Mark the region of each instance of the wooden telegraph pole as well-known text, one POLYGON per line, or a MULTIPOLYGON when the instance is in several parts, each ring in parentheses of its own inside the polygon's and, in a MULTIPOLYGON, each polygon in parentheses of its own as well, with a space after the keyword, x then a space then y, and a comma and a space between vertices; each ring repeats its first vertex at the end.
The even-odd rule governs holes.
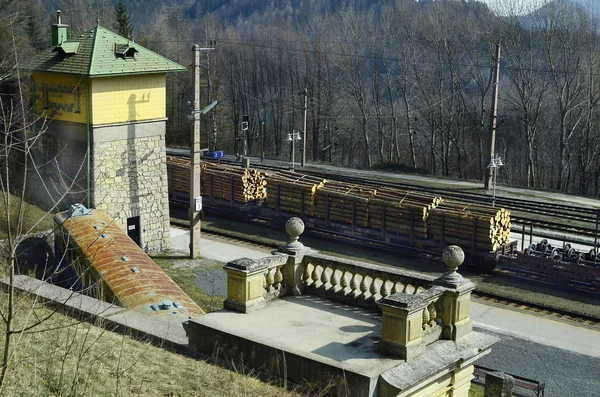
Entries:
POLYGON ((202 207, 200 162, 201 160, 200 135, 200 116, 215 106, 217 102, 214 102, 201 112, 200 107, 200 52, 214 49, 213 47, 207 48, 202 48, 197 44, 192 47, 193 55, 193 76, 194 94, 193 125, 190 188, 190 258, 200 258, 201 226, 200 220, 202 207))
POLYGON ((193 135, 192 143, 193 147, 191 159, 191 166, 192 174, 190 180, 190 255, 191 258, 198 258, 200 254, 201 228, 200 216, 201 206, 201 180, 200 163, 201 159, 200 140, 200 46, 196 44, 192 47, 193 55, 193 74, 194 96, 193 123, 193 135))
MULTIPOLYGON (((497 112, 498 92, 499 80, 500 58, 500 44, 496 43, 496 53, 493 80, 493 86, 490 122, 491 141, 490 146, 490 159, 493 160, 495 155, 495 139, 497 123, 497 112)), ((491 167, 487 167, 487 175, 484 187, 487 191, 491 189, 493 182, 493 173, 498 171, 491 167)))
POLYGON ((303 91, 304 97, 304 119, 303 140, 303 144, 302 159, 301 166, 305 166, 306 158, 306 138, 307 116, 307 90, 306 87, 303 91))

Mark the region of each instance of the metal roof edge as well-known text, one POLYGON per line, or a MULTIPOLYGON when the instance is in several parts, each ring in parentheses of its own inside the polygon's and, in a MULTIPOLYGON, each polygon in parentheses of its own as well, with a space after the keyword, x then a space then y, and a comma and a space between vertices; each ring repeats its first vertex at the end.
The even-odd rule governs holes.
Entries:
MULTIPOLYGON (((154 54, 170 63, 174 64, 177 68, 170 71, 177 72, 187 71, 188 69, 184 66, 164 56, 139 44, 140 46, 142 48, 153 53, 154 54)), ((137 43, 132 40, 133 45, 134 44, 138 44, 139 43, 137 43)))
POLYGON ((178 73, 187 71, 187 69, 178 69, 176 70, 165 70, 145 71, 135 72, 113 73, 104 73, 100 74, 86 75, 88 77, 92 78, 115 77, 137 75, 160 74, 164 74, 172 72, 178 72, 178 73))
POLYGON ((91 73, 92 67, 94 60, 94 55, 96 48, 98 33, 97 35, 98 30, 100 27, 100 25, 96 25, 98 26, 94 29, 92 29, 93 31, 94 36, 92 40, 92 45, 89 63, 88 68, 87 76, 91 77, 91 73))

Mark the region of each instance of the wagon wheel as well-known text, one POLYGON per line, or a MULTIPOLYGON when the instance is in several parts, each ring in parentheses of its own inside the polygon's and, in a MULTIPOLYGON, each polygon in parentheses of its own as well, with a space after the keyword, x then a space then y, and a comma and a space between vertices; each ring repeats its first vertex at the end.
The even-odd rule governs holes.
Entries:
POLYGON ((572 248, 569 245, 569 247, 566 251, 565 256, 565 260, 567 261, 571 261, 574 256, 576 255, 576 251, 572 248))
POLYGON ((591 261, 595 261, 596 259, 596 252, 595 248, 591 248, 588 254, 588 258, 587 259, 591 261))
POLYGON ((525 254, 528 255, 532 255, 532 251, 534 251, 536 247, 535 246, 534 244, 530 244, 524 251, 525 254))

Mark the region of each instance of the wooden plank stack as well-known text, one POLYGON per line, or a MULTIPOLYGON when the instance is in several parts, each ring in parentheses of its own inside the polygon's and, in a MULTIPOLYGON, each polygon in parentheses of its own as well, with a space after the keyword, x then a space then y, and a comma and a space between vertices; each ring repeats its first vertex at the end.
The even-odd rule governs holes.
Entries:
MULTIPOLYGON (((250 201, 264 199, 267 193, 266 188, 267 183, 266 174, 256 170, 236 167, 208 162, 202 162, 200 167, 201 171, 201 190, 203 196, 225 200, 232 200, 241 203, 247 203, 250 201)), ((168 157, 167 163, 171 177, 172 189, 185 191, 189 191, 189 187, 191 160, 183 158, 168 157)))
POLYGON ((433 239, 446 245, 455 244, 460 246, 466 251, 474 248, 479 251, 494 251, 501 246, 509 242, 511 225, 510 216, 510 211, 489 206, 452 201, 445 201, 429 213, 430 234, 433 239))
POLYGON ((415 237, 424 239, 428 238, 429 227, 427 222, 430 211, 444 201, 441 197, 421 192, 404 190, 384 187, 378 190, 376 197, 369 201, 369 226, 376 229, 381 229, 385 227, 386 232, 407 236, 411 235, 415 237))
POLYGON ((269 182, 266 187, 266 196, 265 207, 275 209, 279 206, 280 210, 294 214, 312 216, 316 216, 315 198, 318 190, 324 186, 327 180, 319 177, 287 171, 281 171, 269 176, 269 182))

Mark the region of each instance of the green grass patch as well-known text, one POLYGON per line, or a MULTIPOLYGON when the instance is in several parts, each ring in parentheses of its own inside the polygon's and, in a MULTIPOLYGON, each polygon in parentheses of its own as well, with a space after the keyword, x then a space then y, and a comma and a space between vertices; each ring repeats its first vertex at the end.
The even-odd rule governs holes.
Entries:
POLYGON ((51 229, 53 226, 52 214, 45 211, 25 201, 23 203, 23 215, 21 228, 19 228, 19 216, 21 209, 21 198, 17 196, 9 194, 7 201, 4 197, 0 197, 0 239, 4 239, 8 237, 8 231, 10 230, 14 233, 24 234, 25 233, 41 231, 51 229))
POLYGON ((469 390, 469 397, 483 397, 485 389, 482 385, 474 383, 471 383, 471 386, 469 390))
POLYGON ((211 312, 222 308, 224 297, 220 296, 216 296, 210 288, 203 289, 199 286, 197 281, 200 273, 209 273, 209 276, 223 268, 223 263, 217 261, 205 259, 192 259, 181 257, 171 257, 167 256, 161 256, 153 257, 153 259, 180 288, 195 302, 206 312, 211 312))

